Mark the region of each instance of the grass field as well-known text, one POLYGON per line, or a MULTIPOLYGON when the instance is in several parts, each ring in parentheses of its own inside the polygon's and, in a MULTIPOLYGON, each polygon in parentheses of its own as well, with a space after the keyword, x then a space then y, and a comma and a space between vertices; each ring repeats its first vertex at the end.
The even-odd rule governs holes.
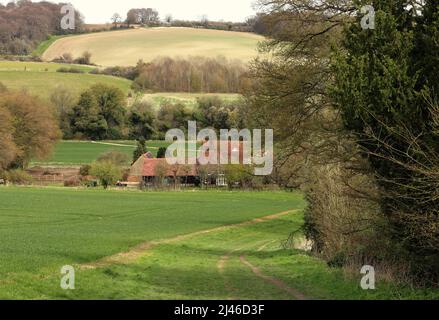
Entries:
POLYGON ((340 269, 330 268, 323 262, 300 250, 280 246, 291 232, 298 231, 303 223, 302 210, 305 204, 300 194, 277 192, 244 193, 236 192, 214 192, 154 193, 60 189, 46 189, 3 187, 0 191, 0 225, 2 236, 0 244, 0 299, 244 299, 423 299, 439 299, 439 292, 431 290, 416 290, 378 281, 376 291, 365 291, 359 288, 361 274, 346 276, 340 269), (75 266, 75 290, 67 291, 60 289, 60 268, 65 265, 75 266), (266 219, 259 218, 281 212, 285 213, 266 219), (284 211, 298 209, 288 214, 284 211))
MULTIPOLYGON (((43 161, 39 160, 32 161, 32 165, 72 165, 89 164, 96 160, 103 152, 114 151, 125 153, 131 158, 136 147, 136 141, 104 141, 100 142, 80 141, 60 141, 56 146, 52 156, 48 159, 43 161)), ((149 141, 147 144, 149 151, 156 155, 159 147, 167 147, 169 144, 164 141, 149 141)))
MULTIPOLYGON (((133 153, 137 145, 137 142, 133 140, 119 140, 117 141, 101 141, 97 142, 85 141, 62 141, 58 142, 51 157, 45 160, 36 160, 32 161, 31 165, 39 165, 62 166, 88 164, 92 163, 94 161, 102 154, 109 151, 117 151, 128 155, 131 160, 133 153)), ((164 147, 166 148, 171 144, 165 141, 147 141, 146 144, 149 150, 155 158, 159 148, 164 147)))
POLYGON ((56 287, 48 292, 36 294, 33 290, 38 290, 49 281, 52 275, 58 275, 60 268, 64 265, 86 263, 126 250, 145 241, 156 240, 239 222, 303 206, 302 196, 283 193, 228 193, 208 192, 164 193, 112 192, 60 189, 0 188, 0 225, 2 237, 0 244, 0 298, 41 298, 57 291, 56 287))
POLYGON ((66 37, 57 40, 45 51, 42 57, 45 61, 50 61, 65 53, 71 53, 74 57, 78 57, 85 51, 90 51, 92 55, 92 61, 98 65, 107 66, 126 66, 135 65, 139 59, 150 61, 159 56, 183 57, 192 56, 204 56, 211 57, 224 56, 228 58, 248 61, 257 55, 256 47, 258 42, 264 38, 254 34, 213 30, 186 28, 153 28, 149 29, 139 28, 140 29, 98 33, 66 37))
MULTIPOLYGON (((115 86, 127 93, 130 89, 131 85, 131 81, 124 79, 110 76, 87 74, 58 73, 56 70, 61 67, 71 67, 67 65, 53 63, 23 62, 0 61, 0 80, 8 89, 15 90, 19 90, 24 89, 47 100, 55 89, 59 86, 65 87, 74 93, 79 95, 82 91, 97 83, 102 83, 115 86)), ((86 72, 91 70, 91 67, 81 66, 75 66, 86 72)))
POLYGON ((143 100, 153 105, 156 110, 158 110, 162 104, 181 104, 185 105, 189 109, 193 109, 196 107, 198 98, 209 97, 218 97, 222 100, 226 102, 233 102, 239 100, 242 96, 238 94, 218 94, 214 93, 210 94, 184 93, 153 93, 151 94, 145 94, 143 100))

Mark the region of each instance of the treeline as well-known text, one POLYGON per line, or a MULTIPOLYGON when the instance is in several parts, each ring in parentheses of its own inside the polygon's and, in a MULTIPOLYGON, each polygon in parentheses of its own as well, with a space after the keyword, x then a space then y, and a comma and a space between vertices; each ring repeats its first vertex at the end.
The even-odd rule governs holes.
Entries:
POLYGON ((439 164, 439 85, 437 79, 439 64, 439 8, 436 0, 419 1, 413 11, 402 2, 386 0, 374 1, 375 27, 364 28, 364 14, 357 10, 354 1, 306 1, 305 9, 300 1, 276 0, 262 2, 269 15, 269 39, 263 47, 273 58, 257 60, 250 71, 255 83, 246 95, 249 109, 247 114, 254 126, 274 129, 277 147, 273 178, 283 186, 302 188, 309 204, 306 210, 304 232, 313 245, 312 252, 324 259, 332 266, 352 268, 357 274, 363 265, 375 266, 377 280, 394 280, 434 286, 439 284, 439 201, 437 196, 439 164))
POLYGON ((51 96, 51 101, 56 111, 56 117, 59 121, 59 125, 65 139, 91 139, 95 140, 114 139, 132 139, 159 140, 164 139, 166 132, 170 129, 178 128, 187 131, 187 121, 196 120, 204 127, 209 127, 217 129, 238 128, 242 127, 242 105, 241 101, 226 102, 217 97, 199 98, 195 108, 189 109, 183 104, 178 104, 165 103, 157 110, 147 102, 137 99, 128 107, 124 93, 118 88, 101 84, 97 84, 82 93, 78 99, 74 98, 73 94, 66 88, 59 87, 51 96))
POLYGON ((162 57, 156 59, 149 63, 139 61, 135 67, 110 67, 103 70, 96 69, 92 73, 123 77, 134 81, 133 85, 133 89, 143 91, 170 92, 209 93, 239 93, 244 88, 249 87, 250 79, 247 75, 248 68, 238 60, 230 60, 220 57, 216 58, 196 57, 186 58, 188 59, 178 58, 162 57))
POLYGON ((69 33, 74 33, 81 28, 83 22, 80 14, 76 11, 76 17, 75 26, 77 30, 61 30, 61 23, 62 16, 61 11, 62 4, 57 4, 49 2, 42 2, 34 3, 29 0, 22 0, 15 2, 10 2, 5 6, 0 3, 0 54, 28 55, 33 51, 38 43, 47 39, 49 35, 57 35, 69 33))
POLYGON ((217 30, 243 32, 253 32, 259 34, 265 34, 266 30, 264 19, 266 15, 261 13, 249 18, 244 22, 210 21, 207 16, 203 16, 200 20, 174 20, 171 15, 167 15, 161 20, 157 10, 150 8, 135 8, 129 10, 125 19, 124 22, 120 14, 116 13, 111 18, 115 28, 122 27, 125 22, 125 27, 129 28, 134 24, 138 24, 149 27, 162 26, 197 28, 212 29, 217 30))

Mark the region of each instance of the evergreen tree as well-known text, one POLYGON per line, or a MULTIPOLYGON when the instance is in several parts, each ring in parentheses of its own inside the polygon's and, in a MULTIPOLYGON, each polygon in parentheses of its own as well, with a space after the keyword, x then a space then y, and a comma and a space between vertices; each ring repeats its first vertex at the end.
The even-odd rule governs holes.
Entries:
POLYGON ((350 130, 357 136, 359 143, 368 159, 382 189, 382 208, 392 226, 392 233, 396 244, 400 244, 413 260, 418 271, 427 272, 430 276, 439 270, 439 250, 437 245, 438 231, 438 213, 439 203, 434 195, 435 181, 431 180, 430 171, 435 170, 428 154, 433 150, 439 151, 439 141, 431 129, 432 115, 430 104, 425 100, 425 96, 437 95, 438 41, 438 5, 429 0, 422 8, 420 17, 415 19, 414 10, 408 10, 406 1, 392 0, 380 0, 374 2, 376 13, 375 29, 363 30, 360 25, 361 17, 345 31, 345 37, 340 49, 335 53, 332 61, 335 81, 331 93, 337 106, 341 112, 345 127, 350 130))
POLYGON ((133 163, 137 161, 141 156, 148 152, 146 144, 146 141, 143 139, 139 139, 141 140, 137 141, 137 147, 134 151, 133 156, 133 163))

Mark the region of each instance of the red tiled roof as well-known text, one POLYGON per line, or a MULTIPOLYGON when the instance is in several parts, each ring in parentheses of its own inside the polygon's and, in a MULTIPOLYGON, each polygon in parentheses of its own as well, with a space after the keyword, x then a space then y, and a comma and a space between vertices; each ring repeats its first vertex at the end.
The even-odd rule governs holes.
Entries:
POLYGON ((143 165, 142 176, 147 177, 154 177, 158 175, 156 172, 160 170, 160 166, 166 170, 165 176, 173 177, 174 176, 180 177, 191 176, 198 176, 196 165, 169 165, 165 159, 151 159, 145 158, 143 165), (187 168, 188 173, 183 169, 187 168))

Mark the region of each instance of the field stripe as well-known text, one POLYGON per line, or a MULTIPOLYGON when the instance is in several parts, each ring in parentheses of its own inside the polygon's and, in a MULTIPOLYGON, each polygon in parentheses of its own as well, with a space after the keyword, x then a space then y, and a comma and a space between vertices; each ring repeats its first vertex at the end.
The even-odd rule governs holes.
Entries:
POLYGON ((301 211, 300 209, 295 209, 274 214, 235 224, 218 227, 199 231, 162 240, 145 242, 133 248, 126 252, 118 253, 114 255, 106 257, 94 262, 79 265, 80 269, 94 269, 107 267, 116 264, 127 264, 135 262, 137 260, 148 251, 157 246, 163 244, 168 244, 183 241, 197 236, 239 228, 268 221, 276 219, 287 215, 293 213, 301 211))

